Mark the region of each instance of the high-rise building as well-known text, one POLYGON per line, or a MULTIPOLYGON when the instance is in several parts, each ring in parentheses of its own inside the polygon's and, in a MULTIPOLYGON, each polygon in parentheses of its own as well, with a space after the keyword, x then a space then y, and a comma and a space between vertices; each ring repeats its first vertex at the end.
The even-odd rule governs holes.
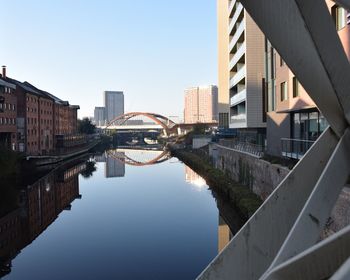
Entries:
MULTIPOLYGON (((324 130, 328 124, 320 111, 284 61, 270 43, 266 40, 266 74, 267 110, 267 132, 266 137, 267 141, 266 152, 275 156, 280 156, 298 159, 302 157, 305 153, 324 130)), ((347 12, 332 1, 325 0, 333 19, 346 55, 350 58, 350 18, 347 12)))
POLYGON ((108 122, 112 120, 116 117, 121 115, 124 114, 124 95, 122 91, 105 91, 104 93, 105 113, 105 117, 108 122))
POLYGON ((264 89, 263 85, 264 71, 264 36, 253 20, 245 10, 240 2, 235 0, 217 0, 218 14, 218 25, 219 31, 218 35, 219 65, 219 97, 221 122, 224 123, 229 106, 229 128, 238 128, 241 135, 248 134, 265 135, 266 121, 264 103, 264 89))
POLYGON ((105 112, 105 107, 95 107, 94 112, 94 120, 95 125, 100 126, 105 125, 105 119, 106 121, 105 112))
POLYGON ((199 123, 212 122, 217 121, 218 117, 218 91, 217 86, 213 85, 208 86, 194 87, 185 89, 185 100, 184 119, 185 123, 199 123))
POLYGON ((229 24, 228 5, 228 1, 217 1, 217 21, 218 43, 218 101, 219 127, 229 128, 229 114, 230 110, 229 101, 229 78, 230 74, 228 70, 229 64, 229 34, 228 30, 229 24))

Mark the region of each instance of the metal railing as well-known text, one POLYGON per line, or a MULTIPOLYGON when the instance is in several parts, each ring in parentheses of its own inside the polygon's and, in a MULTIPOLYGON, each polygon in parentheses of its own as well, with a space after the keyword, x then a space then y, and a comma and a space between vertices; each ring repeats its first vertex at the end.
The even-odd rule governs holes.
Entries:
POLYGON ((263 157, 265 149, 265 147, 261 145, 254 144, 249 142, 241 142, 235 139, 225 140, 227 139, 222 139, 219 141, 219 145, 220 145, 239 151, 251 154, 260 158, 263 157))
POLYGON ((285 138, 281 138, 281 146, 282 156, 285 157, 297 159, 301 159, 313 144, 316 141, 297 139, 285 138))

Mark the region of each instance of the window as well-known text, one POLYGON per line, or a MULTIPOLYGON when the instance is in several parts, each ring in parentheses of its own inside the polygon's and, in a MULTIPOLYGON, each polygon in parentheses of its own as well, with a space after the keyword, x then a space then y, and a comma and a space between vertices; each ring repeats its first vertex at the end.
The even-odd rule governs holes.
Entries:
POLYGON ((299 95, 299 83, 296 77, 293 77, 293 98, 298 97, 299 95))
POLYGON ((280 87, 281 101, 284 101, 288 99, 288 95, 287 82, 282 82, 280 87))

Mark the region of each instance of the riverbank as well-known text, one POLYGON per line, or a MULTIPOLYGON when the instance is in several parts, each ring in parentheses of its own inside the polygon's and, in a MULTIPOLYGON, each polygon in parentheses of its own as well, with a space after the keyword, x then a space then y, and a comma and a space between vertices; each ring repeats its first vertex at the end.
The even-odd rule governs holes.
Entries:
POLYGON ((262 203, 262 201, 259 197, 246 187, 237 183, 232 180, 224 173, 220 170, 213 167, 209 160, 200 156, 191 150, 179 149, 172 149, 171 154, 176 157, 187 165, 206 180, 207 184, 217 192, 225 196, 233 207, 237 210, 244 219, 247 219, 252 216, 262 203))

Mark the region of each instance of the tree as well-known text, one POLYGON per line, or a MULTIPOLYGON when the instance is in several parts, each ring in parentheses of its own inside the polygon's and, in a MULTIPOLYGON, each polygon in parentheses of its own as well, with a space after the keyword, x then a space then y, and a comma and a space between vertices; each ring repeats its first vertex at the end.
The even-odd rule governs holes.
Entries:
POLYGON ((96 163, 97 162, 93 161, 90 160, 86 162, 86 168, 82 171, 79 173, 85 178, 90 178, 97 169, 95 165, 96 163))
POLYGON ((96 126, 95 125, 91 123, 90 119, 86 118, 81 119, 83 120, 78 119, 78 132, 82 134, 91 134, 95 133, 96 126))

